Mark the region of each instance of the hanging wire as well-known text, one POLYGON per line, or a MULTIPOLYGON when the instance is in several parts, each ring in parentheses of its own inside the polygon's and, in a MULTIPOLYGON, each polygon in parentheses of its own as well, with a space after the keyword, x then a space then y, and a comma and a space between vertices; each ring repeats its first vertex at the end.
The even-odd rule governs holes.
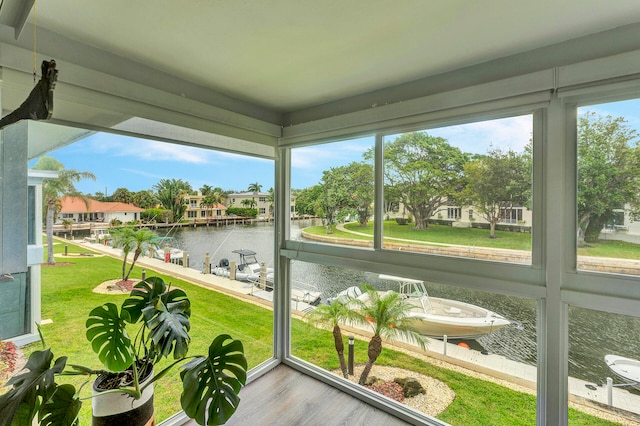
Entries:
POLYGON ((34 22, 33 29, 34 33, 33 38, 33 77, 34 85, 36 84, 37 76, 37 62, 36 58, 37 36, 37 1, 34 1, 33 9, 34 11, 34 22))

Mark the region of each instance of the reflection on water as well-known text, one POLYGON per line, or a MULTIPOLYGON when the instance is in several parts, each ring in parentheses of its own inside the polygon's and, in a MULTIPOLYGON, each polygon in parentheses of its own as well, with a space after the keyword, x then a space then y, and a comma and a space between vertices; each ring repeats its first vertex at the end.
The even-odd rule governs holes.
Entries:
MULTIPOLYGON (((640 318, 617 315, 583 309, 571 308, 569 312, 569 341, 570 345, 569 362, 569 375, 597 383, 605 381, 607 376, 612 376, 604 362, 604 355, 610 353, 640 359, 640 318)), ((521 324, 523 328, 507 327, 493 333, 477 340, 489 352, 503 355, 512 360, 535 365, 537 356, 537 301, 508 296, 499 295, 424 281, 431 296, 463 301, 489 309, 521 324)), ((258 260, 263 261, 271 268, 274 264, 274 224, 259 223, 251 225, 239 225, 224 227, 206 227, 175 229, 168 234, 176 239, 181 247, 189 252, 191 269, 202 270, 205 252, 209 252, 212 264, 216 264, 223 258, 237 260, 233 250, 245 248, 256 251, 258 260)), ((380 290, 393 289, 397 283, 379 279, 377 274, 338 267, 292 261, 292 278, 294 286, 301 289, 322 291, 324 300, 349 286, 367 283, 380 290)), ((292 222, 292 239, 299 239, 301 227, 311 226, 310 221, 292 222)))

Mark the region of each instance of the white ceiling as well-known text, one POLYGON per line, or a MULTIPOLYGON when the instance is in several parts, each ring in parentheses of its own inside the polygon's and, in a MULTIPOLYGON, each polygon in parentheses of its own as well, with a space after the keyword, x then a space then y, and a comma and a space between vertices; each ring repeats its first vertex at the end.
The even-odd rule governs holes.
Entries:
POLYGON ((39 41, 50 31, 164 72, 235 99, 280 113, 300 110, 514 54, 640 21, 640 2, 636 0, 410 0, 190 0, 118 0, 100 1, 51 0, 37 2, 20 36, 29 38, 35 22, 39 41))

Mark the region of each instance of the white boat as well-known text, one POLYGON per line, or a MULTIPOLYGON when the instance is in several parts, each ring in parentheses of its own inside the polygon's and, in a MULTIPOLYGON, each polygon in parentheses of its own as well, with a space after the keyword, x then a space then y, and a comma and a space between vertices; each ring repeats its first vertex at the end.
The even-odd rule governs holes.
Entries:
POLYGON ((640 360, 633 359, 611 354, 607 354, 604 359, 607 365, 612 372, 628 384, 640 390, 640 360))
MULTIPOLYGON (((399 285, 398 293, 403 295, 404 299, 413 306, 409 312, 409 317, 417 320, 414 325, 418 333, 430 337, 441 338, 445 335, 449 338, 458 339, 462 338, 473 339, 496 331, 512 323, 512 321, 490 310, 464 302, 448 299, 429 297, 423 281, 410 279, 387 275, 379 275, 381 279, 397 281, 399 285)), ((336 299, 345 304, 352 297, 366 302, 367 296, 358 286, 348 288, 329 301, 336 299)))
POLYGON ((168 263, 182 264, 184 260, 184 250, 176 247, 177 243, 173 237, 158 237, 151 240, 151 253, 152 257, 162 260, 168 263))
MULTIPOLYGON (((261 279, 261 265, 256 258, 256 252, 245 249, 233 250, 233 253, 239 254, 240 259, 235 268, 235 280, 242 281, 259 282, 261 279)), ((211 273, 218 276, 231 277, 230 263, 228 259, 224 258, 220 260, 217 266, 211 267, 211 273)), ((273 268, 264 267, 265 280, 273 282, 273 268)))
MULTIPOLYGON (((271 292, 274 288, 274 269, 262 265, 256 258, 256 252, 245 249, 233 250, 233 252, 239 255, 239 262, 236 266, 235 275, 235 280, 250 282, 256 287, 265 290, 265 292, 271 292)), ((292 288, 291 291, 291 299, 295 302, 303 302, 310 305, 315 306, 321 302, 321 292, 292 288)), ((231 276, 230 263, 228 259, 224 258, 219 261, 218 266, 212 267, 211 272, 213 274, 229 278, 231 276)), ((264 299, 272 301, 272 296, 264 293, 255 292, 255 295, 264 299)))

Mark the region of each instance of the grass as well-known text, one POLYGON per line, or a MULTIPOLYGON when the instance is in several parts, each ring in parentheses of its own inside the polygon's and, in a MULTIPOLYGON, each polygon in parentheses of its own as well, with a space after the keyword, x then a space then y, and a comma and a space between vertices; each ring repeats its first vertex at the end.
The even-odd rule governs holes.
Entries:
MULTIPOLYGON (((427 244, 432 243, 519 250, 531 251, 531 234, 526 233, 503 231, 496 231, 496 239, 489 238, 489 231, 484 229, 468 228, 456 228, 448 226, 431 224, 427 230, 416 230, 412 224, 406 225, 399 225, 394 221, 384 221, 384 239, 394 238, 406 240, 411 240, 416 244, 427 244)), ((599 240, 599 243, 592 243, 587 246, 578 249, 578 255, 610 258, 633 259, 640 260, 640 245, 622 241, 608 240, 599 240)), ((362 227, 357 223, 345 223, 345 229, 356 232, 367 234, 367 236, 354 234, 336 229, 330 236, 336 238, 355 239, 373 241, 373 222, 369 222, 366 227, 362 227)), ((305 227, 305 232, 318 235, 327 235, 324 226, 305 227)))
MULTIPOLYGON (((98 256, 73 258, 71 261, 58 257, 57 261, 71 264, 55 266, 42 266, 42 318, 53 320, 53 324, 44 326, 45 337, 55 356, 69 356, 69 362, 100 368, 99 364, 84 335, 86 315, 94 306, 110 301, 119 304, 127 296, 96 294, 91 290, 103 281, 119 278, 121 260, 98 256)), ((480 425, 493 424, 526 425, 535 424, 536 401, 534 396, 514 391, 493 383, 467 376, 458 372, 436 367, 426 362, 386 348, 377 363, 403 368, 432 376, 448 384, 456 393, 456 400, 438 417, 454 425, 480 425)), ((184 281, 147 271, 147 276, 157 275, 186 291, 192 302, 191 354, 203 354, 214 335, 226 333, 243 341, 250 368, 273 356, 273 316, 271 311, 191 284, 184 281)), ((325 369, 335 369, 339 366, 333 343, 333 337, 329 331, 316 329, 297 319, 292 319, 292 353, 325 369)), ((160 422, 180 410, 178 397, 182 389, 176 369, 170 380, 163 379, 156 387, 156 420, 160 422)), ((614 424, 570 408, 569 416, 571 425, 613 425, 614 424)), ((366 362, 366 342, 356 341, 356 363, 366 362)), ((82 424, 90 424, 90 400, 85 400, 81 417, 82 424)), ((86 251, 83 247, 68 243, 68 253, 78 253, 86 251)), ((63 253, 64 245, 56 244, 56 253, 63 253)), ((140 268, 134 268, 133 277, 140 277, 140 268)), ((29 350, 39 349, 41 345, 32 345, 29 350)))

